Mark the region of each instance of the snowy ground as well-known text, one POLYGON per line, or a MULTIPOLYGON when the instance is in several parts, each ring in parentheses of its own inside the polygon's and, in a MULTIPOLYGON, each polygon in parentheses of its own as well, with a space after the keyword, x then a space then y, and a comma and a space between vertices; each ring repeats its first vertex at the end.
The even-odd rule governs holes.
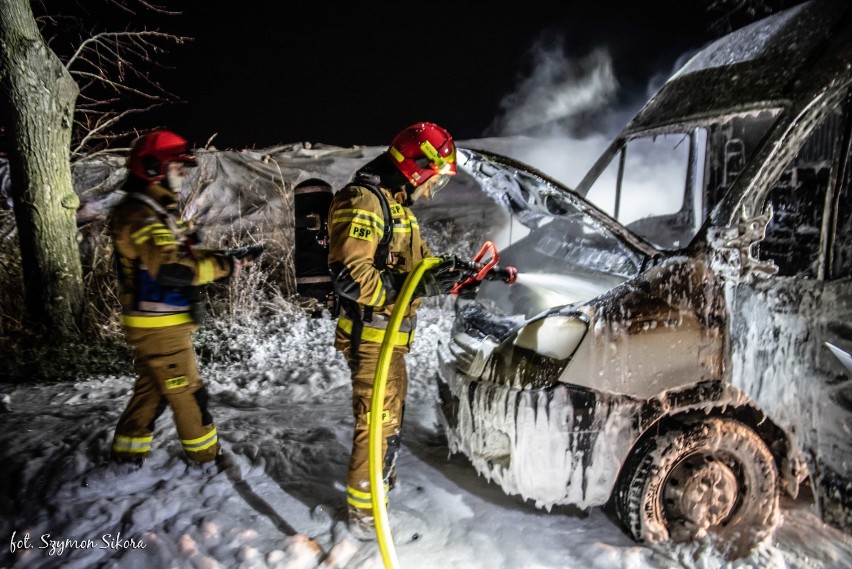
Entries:
MULTIPOLYGON (((223 471, 188 469, 168 410, 158 421, 153 455, 138 472, 121 471, 106 465, 114 426, 132 391, 133 377, 82 377, 76 383, 0 386, 0 567, 137 568, 379 568, 383 565, 375 544, 353 541, 344 528, 345 479, 352 425, 349 372, 341 356, 332 347, 334 321, 328 317, 311 319, 304 310, 280 305, 272 319, 205 328, 199 335, 202 371, 212 394, 211 410, 232 465, 223 471)), ((398 483, 390 498, 390 519, 401 568, 607 569, 740 567, 758 569, 852 568, 852 538, 823 524, 807 503, 786 503, 776 539, 749 558, 729 563, 705 545, 650 548, 631 541, 615 520, 599 509, 585 512, 565 508, 544 512, 480 478, 465 458, 450 455, 436 419, 435 348, 438 338, 447 335, 452 316, 451 301, 427 300, 419 314, 419 332, 408 360, 410 379, 398 483)), ((433 250, 470 256, 486 237, 497 241, 500 212, 464 187, 444 192, 417 212, 433 250)), ((510 152, 573 184, 588 165, 574 166, 562 173, 524 148, 510 152)), ((595 157, 588 144, 564 146, 552 141, 545 146, 563 155, 595 157)), ((506 151, 499 138, 474 145, 506 151)))
MULTIPOLYGON (((376 545, 353 541, 344 530, 344 485, 352 423, 348 374, 344 361, 331 347, 334 323, 329 317, 314 319, 295 309, 283 312, 263 330, 237 329, 230 346, 244 357, 233 365, 203 364, 213 397, 212 410, 226 449, 234 456, 234 465, 223 472, 187 469, 168 410, 158 422, 153 455, 138 472, 121 472, 105 465, 114 425, 131 392, 131 377, 97 377, 71 384, 1 387, 0 478, 4 481, 0 502, 0 563, 3 567, 214 568, 382 567, 376 545)), ((632 542, 614 521, 599 509, 586 512, 567 510, 540 511, 480 479, 465 458, 450 455, 436 422, 433 348, 439 336, 447 333, 452 311, 448 302, 431 301, 421 312, 422 326, 408 361, 411 378, 398 487, 391 493, 390 518, 402 568, 592 568, 597 569, 687 567, 807 568, 852 566, 852 538, 822 524, 807 504, 786 504, 777 538, 751 557, 729 564, 703 545, 649 548, 632 542)))

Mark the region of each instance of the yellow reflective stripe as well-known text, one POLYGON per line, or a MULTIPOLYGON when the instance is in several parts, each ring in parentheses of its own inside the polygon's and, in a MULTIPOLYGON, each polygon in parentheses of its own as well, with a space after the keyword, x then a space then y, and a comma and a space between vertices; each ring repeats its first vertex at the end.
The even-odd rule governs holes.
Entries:
POLYGON ((397 162, 402 162, 405 158, 400 151, 395 148, 396 147, 391 146, 388 150, 388 151, 397 162))
POLYGON ((353 209, 337 210, 332 217, 332 224, 350 224, 354 226, 371 228, 375 230, 381 240, 385 231, 384 221, 374 213, 367 210, 353 209))
POLYGON ((147 225, 132 233, 130 237, 134 240, 143 235, 153 230, 153 228, 157 226, 162 227, 166 227, 161 223, 154 223, 156 224, 147 225))
POLYGON ((372 503, 371 499, 366 501, 359 500, 351 496, 347 496, 347 500, 348 504, 354 507, 358 508, 362 508, 364 509, 372 507, 372 503))
POLYGON ((125 326, 136 328, 149 328, 166 327, 193 322, 191 315, 187 312, 182 312, 173 314, 157 316, 144 316, 122 315, 122 321, 125 326))
MULTIPOLYGON (((351 487, 352 486, 347 486, 347 502, 351 505, 360 508, 370 508, 372 503, 372 494, 369 492, 364 492, 351 487)), ((388 502, 389 483, 385 483, 385 502, 388 502)))
POLYGON ((189 440, 180 439, 184 449, 188 452, 197 452, 208 448, 214 445, 218 440, 217 431, 214 427, 210 432, 198 438, 189 440))
POLYGON ((116 434, 113 441, 112 450, 116 452, 131 453, 142 453, 147 452, 151 449, 151 445, 153 438, 152 436, 138 437, 132 437, 116 434))
POLYGON ((130 235, 131 239, 137 244, 142 244, 154 236, 158 239, 164 241, 168 239, 172 242, 175 242, 175 238, 171 231, 162 223, 153 223, 143 227, 130 235))
POLYGON ((133 237, 133 242, 138 245, 142 244, 149 240, 150 238, 150 230, 148 230, 143 234, 141 235, 134 238, 133 237))
POLYGON ((412 225, 409 223, 403 223, 399 224, 395 224, 393 230, 394 233, 411 233, 412 229, 412 225))
POLYGON ((355 219, 364 220, 368 222, 377 224, 377 226, 382 227, 384 226, 384 220, 377 214, 369 210, 357 209, 340 209, 335 211, 332 217, 332 223, 350 222, 355 219))
POLYGON ((446 157, 442 157, 434 146, 428 140, 421 143, 420 147, 426 157, 437 166, 437 169, 440 174, 446 174, 449 170, 449 165, 455 161, 455 149, 446 157))
POLYGON ((380 283, 376 288, 375 292, 368 305, 375 306, 379 306, 383 305, 386 297, 386 293, 383 285, 380 283))
POLYGON ((185 376, 176 376, 178 377, 171 378, 164 381, 164 383, 167 389, 177 389, 189 385, 189 379, 185 376))
POLYGON ((348 494, 355 498, 362 500, 371 501, 371 493, 362 491, 354 488, 350 486, 347 486, 347 490, 348 494))
POLYGON ((213 258, 208 257, 198 259, 198 284, 207 284, 214 281, 215 269, 213 258))
MULTIPOLYGON (((361 340, 377 343, 382 343, 385 336, 386 330, 368 327, 366 325, 362 327, 361 340)), ((393 338, 393 345, 402 346, 408 345, 413 339, 413 331, 409 332, 396 332, 393 338)), ((351 335, 353 323, 350 319, 342 317, 338 319, 338 327, 346 333, 351 335)))
POLYGON ((175 237, 170 231, 166 230, 156 230, 151 232, 151 236, 153 239, 156 245, 169 245, 177 243, 175 237))

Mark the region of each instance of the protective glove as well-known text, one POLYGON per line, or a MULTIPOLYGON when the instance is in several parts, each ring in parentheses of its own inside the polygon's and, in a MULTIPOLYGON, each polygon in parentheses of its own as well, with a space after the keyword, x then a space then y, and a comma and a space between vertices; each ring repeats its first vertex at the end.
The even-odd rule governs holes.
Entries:
MULTIPOLYGON (((468 299, 475 298, 478 292, 479 288, 482 283, 481 281, 474 280, 471 282, 466 284, 462 284, 458 290, 457 293, 460 298, 468 299)), ((464 274, 462 280, 464 280, 464 276, 468 276, 464 274)))
POLYGON ((448 294, 459 280, 462 276, 461 272, 456 268, 455 257, 451 256, 441 256, 441 262, 426 270, 414 291, 413 298, 436 296, 442 294, 448 294))
MULTIPOLYGON (((455 257, 451 256, 441 256, 441 262, 425 271, 412 294, 412 299, 449 293, 455 284, 462 276, 461 272, 456 268, 455 257)), ((388 302, 392 303, 400 291, 409 273, 392 273, 388 271, 382 271, 381 277, 386 287, 389 291, 388 302)))

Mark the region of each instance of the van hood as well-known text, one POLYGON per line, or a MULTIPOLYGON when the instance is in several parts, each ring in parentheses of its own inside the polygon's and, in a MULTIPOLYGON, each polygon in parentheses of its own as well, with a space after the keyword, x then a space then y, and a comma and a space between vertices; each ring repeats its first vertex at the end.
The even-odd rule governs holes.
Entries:
POLYGON ((508 287, 501 283, 483 282, 476 299, 496 315, 524 315, 527 319, 546 309, 588 301, 604 293, 644 270, 652 260, 664 254, 566 186, 530 166, 501 155, 477 149, 458 148, 459 166, 468 174, 475 178, 484 192, 510 214, 511 218, 530 231, 500 251, 500 264, 518 268, 517 284, 508 287))
POLYGON ((461 147, 457 149, 459 166, 467 173, 474 177, 488 196, 503 207, 521 223, 531 229, 539 227, 546 218, 579 214, 604 227, 626 245, 643 255, 655 257, 661 254, 655 247, 631 231, 570 188, 533 167, 517 160, 486 150, 461 147))

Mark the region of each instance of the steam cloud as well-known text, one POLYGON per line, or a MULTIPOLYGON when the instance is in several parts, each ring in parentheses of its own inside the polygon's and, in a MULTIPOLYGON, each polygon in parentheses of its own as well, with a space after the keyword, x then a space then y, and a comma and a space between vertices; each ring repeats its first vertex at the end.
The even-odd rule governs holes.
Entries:
POLYGON ((520 134, 529 134, 542 128, 579 115, 601 109, 613 101, 618 88, 610 55, 605 49, 597 49, 581 60, 576 61, 568 58, 561 47, 548 47, 538 44, 533 50, 533 73, 521 81, 516 91, 508 95, 501 104, 503 112, 489 127, 488 132, 496 136, 510 136, 520 134))

